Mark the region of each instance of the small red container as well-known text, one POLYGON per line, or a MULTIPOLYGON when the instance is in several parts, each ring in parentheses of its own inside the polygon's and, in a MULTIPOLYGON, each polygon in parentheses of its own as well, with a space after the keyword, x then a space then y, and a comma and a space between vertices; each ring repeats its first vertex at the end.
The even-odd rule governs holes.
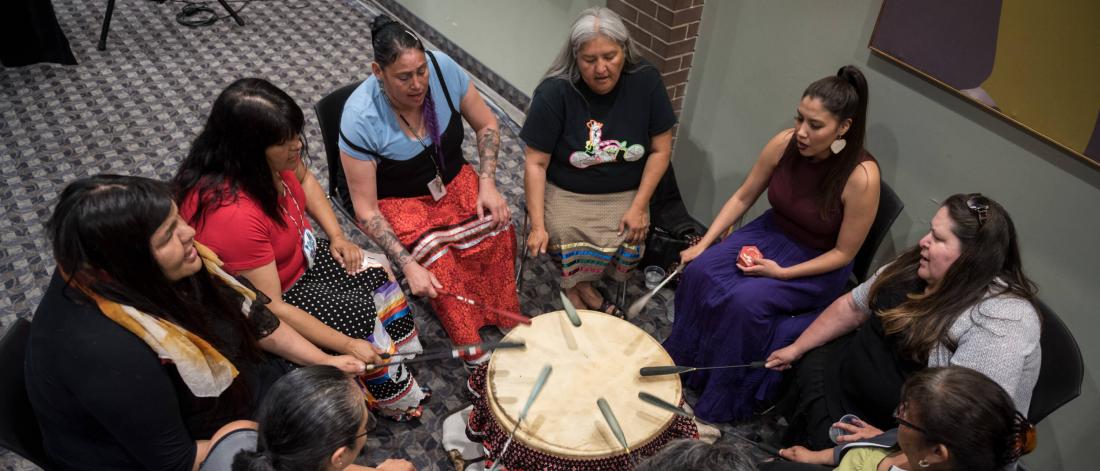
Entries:
POLYGON ((742 247, 738 257, 737 264, 742 267, 748 267, 753 265, 752 259, 759 259, 763 258, 763 255, 757 247, 753 245, 747 245, 742 247))

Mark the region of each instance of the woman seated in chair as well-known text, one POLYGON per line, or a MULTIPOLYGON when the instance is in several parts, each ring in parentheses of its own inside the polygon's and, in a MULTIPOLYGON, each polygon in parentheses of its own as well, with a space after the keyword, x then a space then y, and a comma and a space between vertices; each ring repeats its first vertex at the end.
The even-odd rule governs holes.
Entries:
POLYGON ((565 44, 535 91, 521 135, 526 144, 525 189, 531 224, 527 241, 527 252, 533 256, 549 252, 561 269, 560 285, 577 308, 591 309, 622 317, 624 313, 594 284, 606 277, 623 282, 639 262, 649 225, 649 201, 669 164, 675 115, 658 69, 641 57, 621 18, 608 8, 596 7, 583 11, 572 26, 565 44))
POLYGON ((796 373, 800 407, 790 428, 795 440, 816 449, 829 445, 827 429, 845 413, 852 413, 878 428, 886 428, 893 422, 892 412, 899 403, 898 395, 907 376, 922 368, 954 365, 972 368, 991 378, 1011 396, 1017 409, 1026 415, 1041 363, 1039 314, 1031 302, 1036 289, 1023 272, 1013 222, 1000 204, 979 194, 958 194, 948 197, 932 219, 930 232, 911 248, 851 292, 834 301, 793 344, 770 354, 766 366, 776 370, 786 369, 809 351, 796 373))
MULTIPOLYGON (((366 258, 363 249, 346 238, 318 181, 302 160, 304 114, 288 94, 263 79, 248 78, 235 81, 217 97, 205 126, 173 179, 182 217, 197 230, 196 238, 219 255, 228 271, 245 277, 272 299, 270 309, 312 342, 330 351, 351 354, 369 364, 383 363, 377 353, 421 352, 417 330, 402 291, 383 266, 366 258), (307 215, 317 221, 329 239, 316 238, 307 215)), ((368 371, 361 377, 371 406, 386 417, 401 421, 419 417, 428 391, 420 387, 403 364, 368 371)))
MULTIPOLYGON (((855 66, 844 66, 837 74, 814 82, 803 93, 795 115, 795 127, 778 133, 765 147, 740 188, 727 201, 700 242, 680 254, 682 263, 692 262, 686 268, 675 297, 676 320, 664 345, 678 365, 705 366, 745 364, 763 359, 770 351, 789 344, 829 303, 842 293, 851 273, 852 262, 867 235, 877 212, 880 183, 878 165, 863 148, 868 92, 863 74, 855 66), (772 208, 713 247, 709 247, 755 203, 766 188, 772 208), (745 246, 756 246, 763 256, 740 256, 745 246)), ((748 418, 756 403, 770 399, 780 379, 780 374, 742 368, 693 372, 685 378, 685 385, 700 392, 694 411, 703 419, 717 423, 748 418)))
POLYGON ((195 470, 207 455, 208 439, 246 425, 230 421, 250 417, 264 389, 278 372, 262 352, 272 352, 296 363, 335 365, 347 373, 363 372, 364 364, 351 356, 327 356, 267 310, 267 297, 218 268, 221 262, 208 250, 194 241, 194 231, 179 216, 167 184, 139 177, 102 175, 74 181, 64 189, 47 226, 57 264, 52 280, 34 316, 26 357, 26 387, 41 429, 46 452, 56 465, 65 469, 132 469, 195 470))
POLYGON ((414 467, 407 460, 389 459, 375 468, 353 464, 366 444, 370 418, 357 385, 336 369, 324 366, 311 366, 298 369, 285 375, 274 384, 258 409, 256 416, 259 428, 234 431, 212 445, 210 456, 199 471, 287 471, 310 470, 338 471, 343 470, 414 471, 414 467))
MULTIPOLYGON (((500 141, 497 120, 466 75, 451 58, 437 51, 426 51, 420 39, 402 25, 381 14, 372 22, 373 74, 350 95, 343 110, 339 143, 341 159, 359 226, 388 254, 390 260, 403 272, 413 294, 430 297, 432 307, 452 341, 458 345, 480 342, 479 328, 486 326, 514 327, 515 322, 447 296, 439 297, 439 289, 462 295, 498 309, 519 312, 514 277, 515 237, 507 204, 496 188, 495 177, 500 141), (476 135, 480 169, 475 172, 462 156, 463 118, 470 124, 476 135)), ((464 358, 475 364, 488 359, 487 354, 478 358, 464 358)))
POLYGON ((941 471, 996 471, 1008 468, 1021 456, 1032 451, 1035 445, 1035 429, 1015 407, 1013 400, 998 384, 982 374, 966 367, 950 366, 922 370, 909 378, 901 390, 899 406, 894 412, 897 428, 884 432, 864 422, 833 424, 844 432, 837 437, 838 447, 814 451, 798 446, 780 450, 780 455, 793 463, 774 462, 761 467, 767 471, 820 470, 822 465, 845 471, 876 471, 894 469, 941 471))

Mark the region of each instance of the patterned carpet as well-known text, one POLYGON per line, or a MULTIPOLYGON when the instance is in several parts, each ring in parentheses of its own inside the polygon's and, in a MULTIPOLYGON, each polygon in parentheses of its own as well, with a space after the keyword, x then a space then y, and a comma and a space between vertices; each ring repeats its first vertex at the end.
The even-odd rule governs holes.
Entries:
MULTIPOLYGON (((95 51, 104 1, 53 0, 59 20, 81 65, 66 67, 44 64, 0 71, 0 226, 0 332, 18 317, 31 317, 53 269, 43 225, 62 186, 76 178, 106 172, 169 178, 198 131, 217 93, 235 79, 247 76, 262 76, 288 91, 305 109, 313 172, 327 186, 326 162, 312 106, 327 92, 366 77, 372 55, 368 33, 370 19, 380 11, 377 5, 348 0, 253 1, 241 14, 247 23, 243 28, 225 20, 206 28, 186 28, 173 20, 182 3, 126 0, 118 1, 106 52, 95 51)), ((421 470, 452 469, 440 444, 442 419, 468 405, 462 393, 466 374, 457 360, 417 368, 417 378, 436 392, 420 423, 397 424, 383 420, 372 433, 360 463, 376 464, 389 457, 409 458, 421 470)), ((497 183, 508 199, 519 225, 521 219, 523 154, 514 122, 498 111, 502 126, 502 151, 497 183)), ((527 261, 521 295, 523 311, 533 313, 558 310, 557 284, 552 265, 546 258, 527 261)), ((423 303, 415 302, 425 348, 446 345, 445 333, 423 303)), ((669 332, 663 306, 655 305, 634 322, 661 340, 669 332)), ((12 453, 0 449, 0 470, 36 469, 12 453)), ((629 284, 628 301, 641 293, 641 282, 638 276, 629 284)), ((467 129, 465 155, 476 157, 471 130, 467 129)), ((346 231, 367 246, 369 241, 342 219, 346 231)), ((494 330, 486 340, 500 336, 494 330)))

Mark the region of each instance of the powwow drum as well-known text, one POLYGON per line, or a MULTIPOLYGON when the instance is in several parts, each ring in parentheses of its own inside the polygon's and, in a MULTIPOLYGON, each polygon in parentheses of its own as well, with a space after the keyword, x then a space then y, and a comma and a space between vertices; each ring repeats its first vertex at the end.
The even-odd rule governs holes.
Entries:
POLYGON ((501 460, 508 470, 632 469, 636 463, 653 454, 673 439, 699 437, 693 421, 638 400, 638 392, 645 391, 676 405, 682 402, 681 384, 678 375, 641 377, 638 372, 642 366, 674 366, 671 358, 654 338, 629 322, 595 311, 579 310, 582 327, 573 327, 563 310, 537 316, 530 326, 519 325, 506 336, 503 341, 524 341, 526 349, 496 350, 488 363, 475 370, 469 381, 469 390, 474 407, 469 418, 467 433, 470 439, 483 444, 491 461, 501 460), (553 372, 522 423, 504 456, 500 454, 544 364, 553 366, 553 372), (615 438, 597 406, 600 396, 606 399, 620 424, 631 452, 629 456, 615 438))

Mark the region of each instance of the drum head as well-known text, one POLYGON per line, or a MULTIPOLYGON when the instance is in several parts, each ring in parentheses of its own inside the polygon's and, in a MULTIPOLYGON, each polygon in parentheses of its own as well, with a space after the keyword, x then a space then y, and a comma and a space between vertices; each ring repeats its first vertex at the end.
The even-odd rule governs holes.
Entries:
POLYGON ((620 425, 630 448, 634 449, 656 438, 673 422, 674 414, 638 400, 638 392, 644 391, 677 405, 681 400, 681 384, 678 375, 641 377, 638 372, 642 366, 670 366, 674 364, 671 358, 654 338, 631 323, 600 312, 581 310, 582 327, 573 327, 563 310, 536 316, 530 326, 520 326, 511 331, 503 340, 526 342, 526 349, 497 350, 493 353, 488 368, 486 398, 494 416, 503 430, 510 433, 544 365, 550 364, 554 370, 515 436, 529 448, 565 458, 594 459, 617 455, 623 452, 597 406, 597 398, 606 398, 620 425))

